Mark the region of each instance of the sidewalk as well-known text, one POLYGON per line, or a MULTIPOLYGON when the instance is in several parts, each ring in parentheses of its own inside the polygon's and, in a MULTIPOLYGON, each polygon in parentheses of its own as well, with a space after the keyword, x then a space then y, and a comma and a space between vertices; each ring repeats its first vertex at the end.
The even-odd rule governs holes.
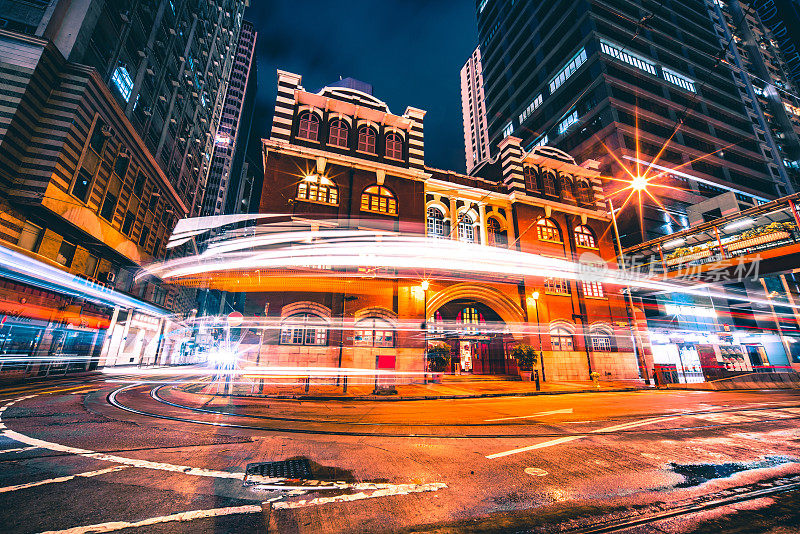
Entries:
POLYGON ((399 401, 445 399, 484 398, 492 397, 546 395, 577 393, 633 391, 643 389, 653 389, 639 380, 623 381, 600 381, 599 391, 591 381, 549 382, 540 384, 540 391, 536 391, 535 382, 523 382, 513 377, 497 376, 462 376, 444 376, 441 383, 398 384, 391 390, 375 394, 374 382, 349 383, 345 394, 342 385, 338 386, 333 383, 310 382, 307 393, 303 381, 292 384, 272 384, 265 382, 262 393, 258 382, 231 384, 227 393, 224 383, 194 384, 182 387, 186 392, 208 395, 225 395, 282 399, 399 401))

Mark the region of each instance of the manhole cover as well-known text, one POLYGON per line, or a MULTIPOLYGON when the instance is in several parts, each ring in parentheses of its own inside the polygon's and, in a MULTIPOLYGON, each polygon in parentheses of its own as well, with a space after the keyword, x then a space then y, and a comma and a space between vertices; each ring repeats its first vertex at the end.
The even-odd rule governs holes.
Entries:
POLYGON ((245 483, 257 483, 266 478, 307 479, 312 479, 309 459, 301 458, 274 462, 267 462, 251 463, 246 466, 245 483))
POLYGON ((544 476, 548 474, 548 472, 542 469, 533 467, 529 467, 524 470, 525 473, 532 476, 544 476))

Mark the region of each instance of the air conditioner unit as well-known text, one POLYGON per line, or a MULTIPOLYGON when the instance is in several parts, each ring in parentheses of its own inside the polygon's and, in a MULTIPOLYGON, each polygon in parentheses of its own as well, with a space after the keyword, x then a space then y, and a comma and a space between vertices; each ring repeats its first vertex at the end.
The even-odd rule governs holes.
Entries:
POLYGON ((127 11, 125 12, 120 13, 120 17, 122 21, 126 23, 130 23, 129 13, 127 11))
POLYGON ((110 137, 114 135, 114 131, 110 126, 104 125, 101 129, 102 134, 107 137, 110 137))
POLYGON ((113 272, 109 272, 105 273, 105 278, 108 283, 114 283, 115 279, 115 273, 113 272))
POLYGON ((123 147, 122 147, 119 152, 119 156, 125 158, 130 158, 130 154, 127 148, 123 147))

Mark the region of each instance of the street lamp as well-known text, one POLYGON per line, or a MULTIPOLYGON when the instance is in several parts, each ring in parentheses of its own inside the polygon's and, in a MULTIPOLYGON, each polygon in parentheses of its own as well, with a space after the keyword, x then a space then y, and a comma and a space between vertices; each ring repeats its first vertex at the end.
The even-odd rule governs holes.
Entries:
POLYGON ((536 313, 537 329, 537 333, 539 345, 539 358, 542 374, 542 382, 546 381, 545 370, 543 360, 542 342, 541 333, 541 325, 539 317, 538 306, 538 301, 540 294, 538 291, 534 291, 528 299, 529 305, 534 305, 536 313))
POLYGON ((428 318, 427 309, 427 291, 429 288, 429 283, 427 280, 423 280, 420 284, 419 288, 423 291, 424 299, 424 318, 422 325, 424 332, 423 366, 424 376, 424 384, 427 384, 427 361, 428 339, 428 327, 427 322, 428 318))

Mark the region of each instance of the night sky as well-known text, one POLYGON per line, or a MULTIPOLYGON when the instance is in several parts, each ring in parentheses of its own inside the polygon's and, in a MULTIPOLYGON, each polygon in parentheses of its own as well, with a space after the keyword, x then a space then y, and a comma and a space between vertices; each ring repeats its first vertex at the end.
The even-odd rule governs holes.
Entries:
POLYGON ((349 76, 372 84, 374 95, 387 103, 392 113, 401 115, 408 105, 426 110, 425 125, 425 157, 427 165, 464 172, 465 167, 460 95, 459 71, 477 44, 474 1, 467 0, 352 0, 347 2, 296 0, 253 0, 245 15, 257 29, 258 98, 252 129, 259 137, 266 137, 270 128, 276 90, 276 68, 300 74, 305 90, 316 92, 327 84, 349 76))

